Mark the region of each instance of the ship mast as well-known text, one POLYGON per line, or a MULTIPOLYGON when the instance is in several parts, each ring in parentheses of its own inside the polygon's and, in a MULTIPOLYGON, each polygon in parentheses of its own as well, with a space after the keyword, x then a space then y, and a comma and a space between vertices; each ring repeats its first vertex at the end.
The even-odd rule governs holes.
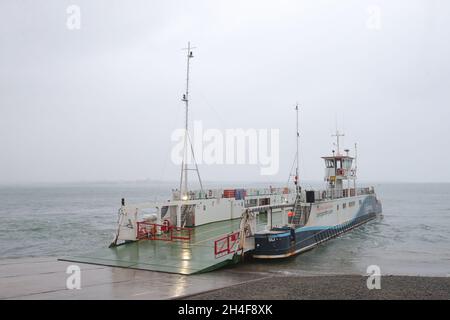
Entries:
POLYGON ((357 160, 358 156, 357 149, 357 143, 354 144, 355 154, 355 164, 354 171, 355 179, 353 179, 353 188, 356 189, 356 184, 357 170, 358 166, 357 168, 357 160))
POLYGON ((298 186, 299 166, 299 135, 300 137, 299 130, 299 106, 297 102, 296 106, 295 111, 296 109, 296 150, 296 171, 294 181, 296 188, 296 193, 298 194, 299 189, 298 186))
POLYGON ((340 137, 346 136, 345 135, 340 133, 338 129, 336 129, 336 133, 331 136, 335 136, 337 140, 337 151, 336 155, 339 156, 340 154, 340 137))
POLYGON ((181 167, 180 190, 181 200, 188 200, 188 170, 193 170, 197 172, 198 179, 200 184, 201 191, 203 192, 203 188, 202 183, 199 172, 197 163, 195 159, 194 152, 191 140, 190 140, 188 124, 189 106, 189 86, 190 64, 190 59, 194 57, 192 51, 190 51, 196 47, 191 47, 190 42, 188 42, 188 47, 183 49, 187 51, 187 60, 186 83, 186 90, 182 97, 182 101, 185 102, 185 133, 184 138, 183 159, 181 167), (188 143, 190 148, 193 160, 195 165, 195 169, 188 169, 188 143))

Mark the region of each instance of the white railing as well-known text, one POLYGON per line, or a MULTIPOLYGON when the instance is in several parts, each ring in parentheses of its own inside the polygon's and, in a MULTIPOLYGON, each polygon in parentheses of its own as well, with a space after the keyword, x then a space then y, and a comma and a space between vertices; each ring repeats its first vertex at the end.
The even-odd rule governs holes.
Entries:
MULTIPOLYGON (((285 194, 294 193, 294 189, 290 188, 280 187, 275 188, 250 188, 246 189, 242 188, 236 189, 205 189, 203 192, 199 190, 191 191, 187 194, 187 199, 183 200, 188 200, 207 199, 220 198, 224 197, 224 192, 228 190, 245 190, 245 197, 272 195, 281 195, 285 194)), ((176 190, 172 192, 172 200, 181 200, 180 191, 176 190)))
MULTIPOLYGON (((339 190, 323 190, 315 191, 315 202, 320 201, 334 199, 350 197, 363 195, 370 194, 374 194, 374 188, 372 187, 368 187, 366 188, 355 188, 357 189, 352 188, 339 190)), ((306 194, 305 191, 302 195, 306 198, 306 194)))
MULTIPOLYGON (((353 188, 338 190, 331 190, 333 189, 315 191, 315 201, 321 201, 325 200, 343 198, 375 193, 373 187, 368 187, 366 188, 353 188)), ((294 193, 296 191, 291 188, 250 188, 248 189, 234 189, 236 190, 245 190, 245 198, 262 196, 279 195, 294 193)), ((186 200, 190 200, 222 198, 224 197, 224 191, 233 189, 205 189, 203 192, 198 190, 189 192, 186 200)), ((179 191, 173 191, 173 200, 181 200, 179 191)), ((302 200, 306 198, 306 193, 304 189, 302 192, 302 200)))

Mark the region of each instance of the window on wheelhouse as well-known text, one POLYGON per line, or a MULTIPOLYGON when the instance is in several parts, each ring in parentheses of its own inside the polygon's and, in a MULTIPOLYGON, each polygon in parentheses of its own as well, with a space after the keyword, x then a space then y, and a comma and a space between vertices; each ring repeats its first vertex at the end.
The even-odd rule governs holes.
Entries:
POLYGON ((326 159, 326 167, 329 168, 333 168, 335 167, 334 162, 334 160, 328 159, 326 159))

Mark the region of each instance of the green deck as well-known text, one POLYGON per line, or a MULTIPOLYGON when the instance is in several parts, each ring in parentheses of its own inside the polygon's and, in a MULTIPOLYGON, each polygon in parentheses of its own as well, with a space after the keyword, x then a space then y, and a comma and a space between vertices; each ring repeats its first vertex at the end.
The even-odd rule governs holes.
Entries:
POLYGON ((233 256, 232 254, 216 259, 214 253, 214 242, 222 235, 236 231, 239 227, 240 220, 233 220, 214 223, 197 227, 193 229, 190 242, 184 241, 144 240, 129 243, 112 248, 105 248, 86 255, 80 256, 63 257, 59 260, 119 267, 131 268, 182 274, 191 274, 210 271, 221 267, 233 261, 233 256))
MULTIPOLYGON (((58 260, 109 266, 129 268, 181 274, 191 274, 205 272, 219 268, 236 261, 232 254, 218 258, 215 257, 214 250, 214 242, 222 236, 235 231, 239 229, 240 219, 212 223, 200 226, 194 228, 191 235, 191 241, 182 241, 144 240, 133 242, 111 248, 104 248, 89 254, 78 256, 63 257, 58 260)), ((264 228, 265 217, 261 217, 261 221, 258 225, 258 229, 264 228)), ((274 214, 273 221, 278 221, 277 217, 274 214)))

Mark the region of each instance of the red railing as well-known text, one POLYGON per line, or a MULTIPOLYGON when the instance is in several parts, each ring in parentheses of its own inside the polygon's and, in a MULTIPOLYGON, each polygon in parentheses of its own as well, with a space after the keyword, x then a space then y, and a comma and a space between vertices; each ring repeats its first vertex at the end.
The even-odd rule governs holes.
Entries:
POLYGON ((175 240, 190 241, 192 228, 184 228, 173 226, 168 225, 167 223, 163 224, 156 224, 145 222, 137 222, 137 239, 142 240, 140 239, 154 240, 173 241, 175 240))
POLYGON ((191 228, 184 228, 172 226, 170 230, 171 234, 171 240, 177 240, 190 241, 191 237, 191 228))
POLYGON ((215 257, 216 259, 235 252, 238 251, 239 241, 239 231, 224 236, 214 241, 214 249, 215 257))

